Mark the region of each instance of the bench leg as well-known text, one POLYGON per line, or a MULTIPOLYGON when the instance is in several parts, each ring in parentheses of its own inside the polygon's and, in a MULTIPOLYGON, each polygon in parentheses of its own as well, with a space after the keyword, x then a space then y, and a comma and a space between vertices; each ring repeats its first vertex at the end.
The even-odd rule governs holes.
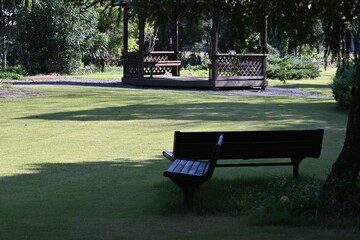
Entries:
POLYGON ((195 189, 191 187, 186 187, 188 188, 183 188, 183 198, 184 196, 183 201, 183 205, 189 207, 190 207, 194 205, 194 195, 195 189))
POLYGON ((298 178, 299 172, 299 166, 301 162, 304 159, 298 158, 291 158, 291 159, 293 166, 293 176, 294 180, 296 178, 298 178))
POLYGON ((180 76, 180 67, 176 66, 172 68, 172 76, 180 76))
POLYGON ((194 205, 194 194, 195 190, 199 187, 200 183, 196 183, 192 182, 183 181, 175 179, 171 179, 174 183, 182 189, 183 193, 183 205, 189 207, 190 207, 194 205))

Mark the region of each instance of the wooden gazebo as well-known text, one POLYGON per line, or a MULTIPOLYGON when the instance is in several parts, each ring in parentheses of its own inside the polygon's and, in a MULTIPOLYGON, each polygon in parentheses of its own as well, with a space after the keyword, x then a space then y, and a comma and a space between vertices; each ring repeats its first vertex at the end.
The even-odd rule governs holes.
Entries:
MULTIPOLYGON (((124 69, 122 82, 128 84, 142 86, 181 87, 199 87, 215 89, 222 88, 258 88, 265 89, 268 84, 266 78, 266 60, 267 56, 265 52, 261 54, 226 54, 218 52, 219 27, 219 16, 216 11, 212 14, 211 45, 211 50, 210 54, 211 64, 209 64, 209 77, 184 77, 180 76, 180 66, 179 35, 178 24, 179 20, 175 13, 173 14, 172 47, 172 51, 159 51, 145 52, 145 27, 146 17, 139 15, 139 38, 138 42, 139 48, 137 52, 129 52, 128 43, 128 23, 133 11, 133 0, 121 0, 116 3, 124 9, 124 25, 124 42, 123 63, 124 69)), ((266 49, 266 21, 265 21, 262 39, 263 49, 266 49)))

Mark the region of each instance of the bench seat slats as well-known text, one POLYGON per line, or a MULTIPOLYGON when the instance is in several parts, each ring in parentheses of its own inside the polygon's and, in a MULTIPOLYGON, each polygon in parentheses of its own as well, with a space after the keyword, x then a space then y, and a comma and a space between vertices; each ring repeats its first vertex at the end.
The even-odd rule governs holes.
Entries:
POLYGON ((191 160, 187 161, 187 162, 181 171, 181 173, 187 174, 193 165, 194 163, 194 161, 189 161, 191 160))
POLYGON ((171 173, 182 174, 198 176, 201 176, 205 174, 208 168, 208 162, 197 161, 191 160, 180 159, 176 159, 166 172, 171 173))
POLYGON ((174 171, 174 170, 178 165, 180 162, 180 160, 176 159, 173 163, 168 169, 167 171, 174 171))
POLYGON ((207 165, 207 162, 201 162, 199 165, 199 166, 195 174, 195 175, 199 175, 200 176, 204 174, 205 173, 205 169, 207 165))
POLYGON ((186 160, 179 160, 177 165, 173 171, 174 172, 181 172, 181 171, 184 167, 187 162, 186 160))
POLYGON ((193 175, 195 175, 198 168, 200 164, 200 162, 199 161, 195 161, 192 167, 189 171, 188 174, 193 175))

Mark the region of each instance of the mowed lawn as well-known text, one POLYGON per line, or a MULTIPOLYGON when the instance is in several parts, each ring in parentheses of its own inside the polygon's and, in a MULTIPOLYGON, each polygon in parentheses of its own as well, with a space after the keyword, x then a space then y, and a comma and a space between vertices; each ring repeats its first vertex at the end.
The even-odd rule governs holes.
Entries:
MULTIPOLYGON (((163 150, 171 150, 174 130, 189 131, 268 130, 325 128, 325 134, 321 159, 306 159, 300 166, 300 174, 315 177, 320 181, 325 178, 342 147, 347 117, 346 112, 339 110, 334 99, 318 98, 305 98, 278 96, 251 96, 211 94, 198 92, 154 89, 114 88, 59 85, 13 86, 38 91, 42 94, 37 97, 0 100, 0 240, 31 239, 38 240, 91 239, 244 239, 358 239, 360 232, 316 226, 259 226, 247 224, 242 215, 223 213, 183 211, 180 205, 182 196, 180 190, 171 198, 161 200, 162 192, 176 187, 161 173, 171 164, 161 156, 163 150)), ((203 185, 204 189, 222 181, 227 182, 241 178, 291 176, 292 170, 288 167, 264 167, 260 168, 245 168, 215 169, 214 179, 203 185)), ((327 83, 316 83, 327 89, 327 83)), ((202 197, 203 190, 195 194, 202 197)))

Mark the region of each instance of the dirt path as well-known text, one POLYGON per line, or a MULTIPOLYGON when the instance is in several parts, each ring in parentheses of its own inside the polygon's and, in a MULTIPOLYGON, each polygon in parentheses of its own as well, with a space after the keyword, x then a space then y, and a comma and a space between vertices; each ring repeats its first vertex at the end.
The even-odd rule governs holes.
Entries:
MULTIPOLYGON (((37 96, 41 94, 38 92, 32 91, 20 88, 23 85, 72 85, 83 86, 106 87, 126 88, 141 89, 149 89, 144 87, 139 87, 127 85, 118 80, 96 79, 79 79, 66 76, 61 76, 54 74, 49 75, 28 77, 21 80, 11 80, 3 81, 3 83, 10 84, 11 87, 4 88, 0 86, 0 98, 13 98, 31 96, 37 96), (20 86, 15 88, 11 86, 11 85, 20 86)), ((175 89, 155 88, 157 89, 167 91, 167 90, 190 91, 202 92, 207 94, 228 95, 251 95, 274 96, 288 96, 305 97, 328 98, 333 98, 329 96, 321 95, 290 88, 280 87, 268 87, 265 91, 250 89, 242 90, 226 90, 214 91, 198 89, 175 89)))

